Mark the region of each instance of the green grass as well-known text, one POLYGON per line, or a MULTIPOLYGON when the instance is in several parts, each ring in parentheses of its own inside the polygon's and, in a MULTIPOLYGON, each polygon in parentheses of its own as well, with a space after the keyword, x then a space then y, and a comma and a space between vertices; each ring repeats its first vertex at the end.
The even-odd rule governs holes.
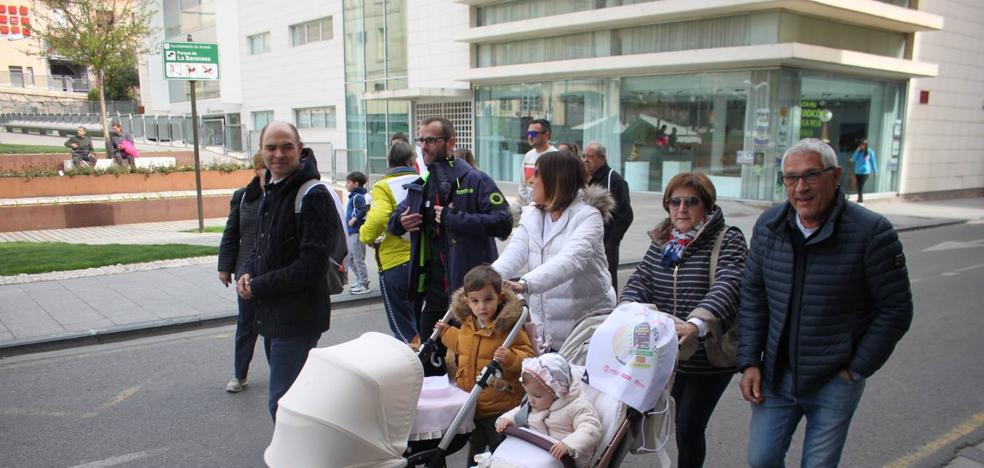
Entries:
MULTIPOLYGON (((4 144, 0 143, 0 154, 34 154, 57 153, 63 153, 70 156, 70 149, 63 146, 31 145, 13 144, 4 144)), ((96 148, 94 153, 99 154, 105 151, 103 148, 96 148)))
POLYGON ((217 247, 177 244, 137 245, 125 245, 117 244, 97 245, 58 243, 1 242, 0 247, 0 275, 5 276, 26 273, 41 273, 55 271, 73 270, 112 265, 138 263, 159 260, 214 255, 218 253, 217 247))
MULTIPOLYGON (((204 233, 223 233, 225 226, 205 226, 204 233)), ((180 232, 193 233, 200 233, 197 227, 192 229, 183 230, 180 232)))

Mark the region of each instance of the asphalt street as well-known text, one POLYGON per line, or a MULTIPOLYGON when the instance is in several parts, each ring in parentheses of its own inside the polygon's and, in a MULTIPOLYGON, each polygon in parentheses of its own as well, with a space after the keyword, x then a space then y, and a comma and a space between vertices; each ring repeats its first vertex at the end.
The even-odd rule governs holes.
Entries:
MULTIPOLYGON (((147 467, 202 466, 242 467, 263 466, 262 453, 271 440, 273 425, 266 410, 267 368, 259 346, 246 392, 231 395, 222 391, 231 374, 233 327, 227 326, 157 337, 0 359, 0 467, 147 467)), ((845 449, 842 467, 897 466, 940 466, 953 457, 956 448, 984 440, 984 343, 979 334, 984 325, 984 304, 979 300, 984 279, 984 222, 902 233, 915 298, 916 318, 889 363, 869 380, 845 449)), ((749 413, 748 404, 741 400, 736 375, 708 427, 708 467, 743 466, 749 413)), ((379 305, 335 311, 331 331, 324 335, 319 346, 327 346, 354 338, 365 331, 387 331, 385 317, 379 305)), ((802 424, 787 461, 790 466, 798 466, 802 424)), ((653 466, 653 457, 630 457, 622 467, 653 466)), ((451 466, 464 466, 464 456, 453 456, 451 466)))

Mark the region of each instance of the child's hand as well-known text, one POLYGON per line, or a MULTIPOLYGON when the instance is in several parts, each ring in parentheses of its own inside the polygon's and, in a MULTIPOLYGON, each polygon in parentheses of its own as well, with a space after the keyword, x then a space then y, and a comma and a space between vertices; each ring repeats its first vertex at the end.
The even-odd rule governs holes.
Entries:
POLYGON ((506 429, 512 425, 512 423, 506 419, 501 418, 496 421, 495 426, 496 432, 500 433, 504 432, 506 429))
POLYGON ((501 364, 505 365, 509 365, 512 360, 512 356, 509 350, 503 347, 500 347, 495 351, 494 356, 495 360, 501 364))
POLYGON ((559 460, 564 456, 569 454, 567 446, 561 442, 558 442, 552 446, 550 450, 550 454, 556 459, 559 460))
POLYGON ((437 322, 435 325, 435 329, 439 329, 442 333, 450 327, 448 323, 442 322, 437 322))

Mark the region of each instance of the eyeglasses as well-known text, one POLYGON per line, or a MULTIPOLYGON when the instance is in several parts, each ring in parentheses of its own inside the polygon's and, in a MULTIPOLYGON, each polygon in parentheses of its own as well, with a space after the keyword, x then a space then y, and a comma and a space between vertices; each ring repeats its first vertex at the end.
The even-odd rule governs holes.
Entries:
POLYGON ((836 167, 830 167, 820 170, 815 170, 799 175, 782 175, 782 183, 787 187, 793 187, 797 185, 799 180, 802 179, 809 185, 815 185, 819 180, 822 173, 834 170, 836 167))
POLYGON ((427 145, 436 143, 437 141, 446 140, 448 139, 444 137, 421 137, 416 139, 416 142, 421 145, 427 145))
POLYGON ((527 137, 531 138, 535 138, 542 133, 546 133, 545 132, 533 131, 527 131, 526 133, 527 137))
POLYGON ((668 205, 673 209, 678 209, 682 203, 688 208, 694 208, 700 205, 700 199, 696 197, 672 197, 668 199, 668 205))

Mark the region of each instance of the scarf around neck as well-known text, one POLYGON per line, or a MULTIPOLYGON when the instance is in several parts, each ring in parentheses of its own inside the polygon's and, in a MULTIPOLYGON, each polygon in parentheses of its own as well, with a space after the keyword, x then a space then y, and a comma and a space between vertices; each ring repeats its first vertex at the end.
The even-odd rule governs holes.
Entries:
POLYGON ((689 231, 682 233, 675 228, 671 230, 670 237, 663 246, 662 253, 661 266, 667 268, 678 265, 682 260, 681 256, 686 246, 690 244, 697 236, 708 220, 706 216, 702 221, 697 224, 689 231))

